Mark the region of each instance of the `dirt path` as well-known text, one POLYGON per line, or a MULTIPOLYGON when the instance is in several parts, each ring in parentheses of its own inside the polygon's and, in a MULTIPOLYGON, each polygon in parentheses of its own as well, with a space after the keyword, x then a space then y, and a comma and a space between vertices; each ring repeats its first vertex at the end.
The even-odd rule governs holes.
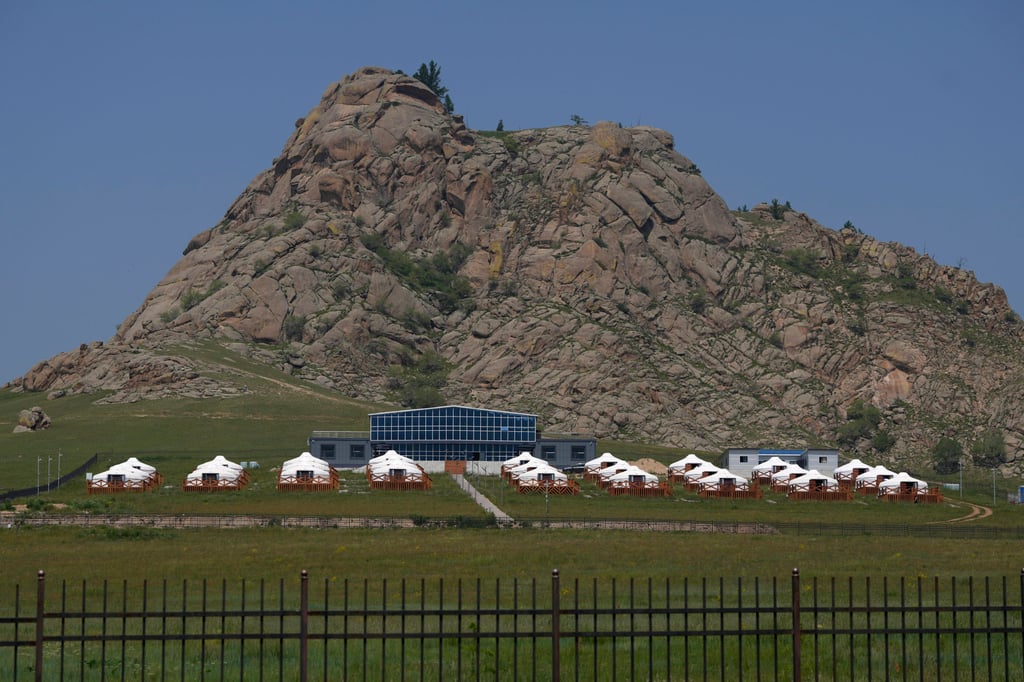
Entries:
POLYGON ((987 507, 966 502, 962 503, 971 508, 971 511, 966 515, 943 521, 932 523, 960 523, 980 520, 992 516, 993 510, 987 507))

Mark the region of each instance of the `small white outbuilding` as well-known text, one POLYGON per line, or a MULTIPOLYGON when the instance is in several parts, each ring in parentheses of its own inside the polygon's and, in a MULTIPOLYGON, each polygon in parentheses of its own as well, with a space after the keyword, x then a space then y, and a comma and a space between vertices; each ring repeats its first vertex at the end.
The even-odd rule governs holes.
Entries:
POLYGON ((187 492, 212 492, 243 489, 249 483, 249 474, 241 465, 233 462, 220 455, 213 459, 198 465, 191 473, 187 475, 182 484, 182 489, 187 492))
POLYGON ((132 492, 142 492, 154 489, 163 483, 163 478, 153 466, 143 463, 133 456, 122 462, 114 465, 105 471, 87 476, 87 490, 88 494, 103 493, 132 492))
POLYGON ((282 464, 278 474, 277 491, 320 491, 337 489, 339 485, 339 480, 337 472, 330 464, 308 452, 303 452, 300 456, 286 461, 282 464))

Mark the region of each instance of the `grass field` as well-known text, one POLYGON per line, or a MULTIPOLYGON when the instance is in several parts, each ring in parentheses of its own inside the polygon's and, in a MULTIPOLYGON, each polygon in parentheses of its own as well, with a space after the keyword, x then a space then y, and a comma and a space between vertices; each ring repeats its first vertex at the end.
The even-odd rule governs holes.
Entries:
MULTIPOLYGON (((979 573, 1017 575, 1024 561, 1015 542, 898 538, 821 538, 719 536, 693 533, 640 533, 539 530, 467 530, 305 531, 284 529, 201 531, 26 528, 0 532, 0 595, 15 582, 26 582, 38 568, 69 579, 183 576, 228 578, 293 576, 304 567, 315 575, 392 576, 457 575, 476 578, 509 574, 538 576, 557 566, 568 574, 658 576, 683 575, 785 575, 793 566, 824 575, 864 574, 919 575, 979 573)), ((203 401, 180 399, 97 406, 95 395, 45 400, 45 396, 0 390, 0 490, 30 487, 63 469, 65 473, 98 452, 97 471, 133 455, 157 467, 165 477, 165 487, 153 493, 101 496, 86 496, 84 480, 77 480, 40 496, 45 501, 92 513, 173 513, 421 517, 425 518, 484 517, 484 512, 444 475, 435 474, 430 492, 371 492, 361 474, 343 474, 340 492, 309 494, 275 492, 273 466, 302 452, 312 430, 366 430, 368 413, 394 406, 360 403, 300 381, 208 342, 186 349, 205 364, 204 373, 248 387, 249 392, 234 398, 203 401), (244 492, 213 494, 182 493, 179 482, 197 464, 220 453, 236 461, 260 461, 251 485, 244 492), (40 404, 54 421, 51 429, 31 434, 12 434, 19 410, 40 404)), ((771 493, 763 501, 705 500, 680 490, 667 499, 612 498, 587 482, 577 497, 519 495, 493 475, 469 477, 479 490, 515 518, 537 520, 562 518, 763 522, 828 522, 871 525, 943 523, 970 513, 970 503, 994 507, 991 517, 971 522, 979 526, 1014 527, 1024 526, 1024 509, 1005 501, 1020 480, 998 480, 994 506, 991 478, 967 476, 964 497, 955 492, 941 505, 898 505, 865 498, 848 503, 793 502, 771 493)), ((667 464, 688 451, 637 444, 600 442, 599 448, 627 458, 650 457, 667 464)))

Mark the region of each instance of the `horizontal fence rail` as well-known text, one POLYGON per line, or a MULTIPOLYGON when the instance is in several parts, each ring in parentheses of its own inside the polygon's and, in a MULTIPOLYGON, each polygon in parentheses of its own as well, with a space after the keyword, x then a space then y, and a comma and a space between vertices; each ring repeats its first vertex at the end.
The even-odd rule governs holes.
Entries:
POLYGON ((199 580, 51 584, 40 570, 33 590, 16 589, 12 599, 0 599, 0 680, 75 680, 136 679, 209 680, 610 680, 614 679, 683 680, 891 680, 1024 680, 1024 570, 1019 577, 802 578, 796 568, 790 577, 640 580, 563 579, 556 569, 548 579, 442 580, 355 580, 334 575, 312 580, 304 570, 297 580, 199 580))
MULTIPOLYGON (((862 524, 814 522, 750 522, 678 520, 674 521, 582 518, 520 517, 513 520, 494 519, 490 524, 501 527, 644 531, 771 535, 778 534, 817 536, 869 536, 974 539, 1024 539, 1024 526, 970 526, 944 523, 926 524, 862 524)), ((15 526, 107 526, 116 527, 145 526, 170 529, 203 528, 301 527, 308 528, 407 528, 415 526, 438 527, 486 526, 484 517, 356 517, 232 514, 109 514, 62 512, 53 513, 26 512, 5 517, 5 522, 15 526)))

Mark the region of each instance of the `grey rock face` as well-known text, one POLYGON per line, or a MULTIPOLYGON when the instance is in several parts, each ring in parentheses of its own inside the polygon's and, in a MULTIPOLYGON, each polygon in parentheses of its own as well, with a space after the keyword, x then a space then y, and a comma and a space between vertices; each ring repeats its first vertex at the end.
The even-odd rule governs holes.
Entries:
MULTIPOLYGON (((940 436, 955 433, 964 443, 988 426, 1003 429, 1014 461, 1024 440, 1020 325, 1001 290, 895 243, 884 243, 852 230, 831 231, 798 211, 774 212, 763 203, 747 213, 731 212, 664 130, 607 123, 487 134, 468 130, 460 117, 448 115, 434 93, 408 76, 367 67, 328 87, 318 105, 297 123, 280 156, 230 206, 222 222, 190 239, 183 256, 106 345, 73 351, 40 364, 20 382, 24 390, 114 390, 118 401, 189 390, 204 395, 231 395, 232 385, 187 376, 198 368, 158 351, 164 343, 219 337, 294 374, 364 400, 387 398, 387 368, 431 349, 454 365, 444 392, 449 401, 536 412, 550 431, 573 431, 694 448, 834 442, 855 398, 877 405, 897 445, 875 459, 921 456, 940 436), (468 253, 457 274, 469 281, 469 296, 453 305, 441 295, 456 276, 425 284, 409 273, 407 265, 450 253, 457 243, 468 253)), ((864 440, 846 444, 849 449, 870 448, 864 440)))

